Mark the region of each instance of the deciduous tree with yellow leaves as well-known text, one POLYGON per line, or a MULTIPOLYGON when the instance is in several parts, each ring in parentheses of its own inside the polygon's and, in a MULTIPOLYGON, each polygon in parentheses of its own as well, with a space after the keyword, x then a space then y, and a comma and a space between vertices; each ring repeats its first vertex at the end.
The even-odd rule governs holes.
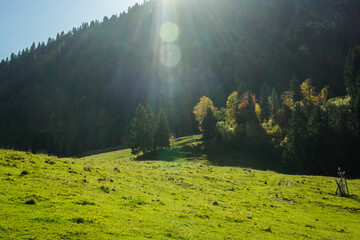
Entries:
POLYGON ((195 105, 193 112, 195 116, 195 118, 198 122, 200 131, 202 131, 201 125, 207 113, 207 109, 210 108, 214 115, 216 114, 217 110, 216 106, 215 108, 212 101, 209 97, 204 96, 200 98, 200 102, 195 105))

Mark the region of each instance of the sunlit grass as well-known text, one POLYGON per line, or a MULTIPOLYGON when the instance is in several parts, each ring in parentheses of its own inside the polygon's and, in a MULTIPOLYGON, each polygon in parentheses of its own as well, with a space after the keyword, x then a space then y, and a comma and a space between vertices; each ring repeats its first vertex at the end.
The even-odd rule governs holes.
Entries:
POLYGON ((343 198, 334 194, 336 189, 334 178, 315 176, 291 176, 273 172, 233 167, 218 167, 209 165, 204 155, 187 159, 191 146, 201 146, 200 135, 177 139, 174 150, 170 150, 163 156, 175 156, 172 161, 153 161, 142 161, 134 160, 129 149, 94 155, 78 159, 59 159, 54 157, 4 150, 0 150, 0 238, 11 239, 141 239, 149 238, 160 239, 170 238, 179 239, 297 239, 301 238, 320 239, 357 239, 360 235, 360 201, 360 180, 349 180, 350 193, 354 194, 354 198, 343 198))

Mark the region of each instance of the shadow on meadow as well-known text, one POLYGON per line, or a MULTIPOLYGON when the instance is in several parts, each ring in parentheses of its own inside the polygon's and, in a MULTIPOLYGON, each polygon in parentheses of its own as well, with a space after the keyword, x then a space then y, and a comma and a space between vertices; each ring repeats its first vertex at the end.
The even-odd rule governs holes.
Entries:
POLYGON ((244 150, 239 150, 224 144, 220 144, 215 141, 207 141, 197 145, 187 145, 182 148, 187 154, 188 160, 199 158, 197 157, 203 156, 207 160, 210 165, 219 166, 237 167, 250 168, 260 170, 272 170, 278 172, 284 173, 288 173, 288 172, 284 164, 278 159, 264 156, 261 152, 251 152, 244 150))
POLYGON ((283 163, 278 159, 270 157, 266 157, 258 152, 247 152, 249 151, 235 149, 226 145, 220 144, 215 141, 209 141, 203 142, 198 139, 192 140, 184 139, 182 142, 180 138, 180 142, 176 144, 176 147, 160 150, 150 153, 138 156, 135 160, 142 161, 160 161, 171 162, 184 160, 189 161, 207 161, 209 165, 220 166, 239 167, 256 169, 259 170, 270 170, 282 173, 289 173, 283 163))
POLYGON ((155 151, 153 151, 153 152, 141 155, 135 158, 135 160, 140 161, 158 161, 173 162, 182 160, 186 160, 187 156, 181 149, 176 147, 177 148, 168 148, 155 151))
POLYGON ((76 158, 82 158, 95 155, 111 152, 127 149, 129 147, 126 145, 120 145, 122 146, 113 147, 109 148, 101 149, 94 150, 79 154, 73 157, 76 158))

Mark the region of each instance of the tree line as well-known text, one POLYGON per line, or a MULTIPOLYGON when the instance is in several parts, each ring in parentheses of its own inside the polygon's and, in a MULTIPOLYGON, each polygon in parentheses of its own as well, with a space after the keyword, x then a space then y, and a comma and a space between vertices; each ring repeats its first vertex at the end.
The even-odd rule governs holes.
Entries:
POLYGON ((344 72, 344 81, 347 93, 345 97, 328 98, 329 86, 317 92, 310 79, 301 82, 294 76, 290 82, 289 89, 279 96, 275 89, 271 90, 267 83, 263 84, 259 97, 247 89, 241 88, 229 95, 226 104, 226 108, 217 109, 209 97, 201 97, 199 103, 195 105, 193 112, 205 140, 214 139, 220 144, 224 144, 234 151, 243 151, 254 152, 262 156, 265 161, 273 161, 273 165, 284 164, 289 172, 303 174, 315 174, 336 175, 338 167, 345 170, 349 176, 359 177, 360 169, 360 64, 360 47, 356 46, 349 51, 344 72))

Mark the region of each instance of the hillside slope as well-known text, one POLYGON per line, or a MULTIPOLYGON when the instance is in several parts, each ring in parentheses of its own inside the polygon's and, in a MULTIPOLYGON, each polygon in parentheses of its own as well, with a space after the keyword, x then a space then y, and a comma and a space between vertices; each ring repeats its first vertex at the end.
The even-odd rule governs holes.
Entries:
POLYGON ((349 180, 349 191, 354 194, 352 198, 343 198, 333 194, 336 190, 334 178, 315 176, 293 176, 264 171, 234 167, 219 167, 209 165, 205 155, 187 160, 184 146, 199 144, 197 136, 177 139, 177 147, 164 153, 161 158, 165 161, 134 161, 128 149, 91 156, 79 159, 64 159, 7 150, 0 150, 0 238, 11 239, 142 239, 150 238, 159 239, 171 238, 176 239, 280 239, 308 238, 313 239, 358 239, 360 235, 360 180, 349 180))

